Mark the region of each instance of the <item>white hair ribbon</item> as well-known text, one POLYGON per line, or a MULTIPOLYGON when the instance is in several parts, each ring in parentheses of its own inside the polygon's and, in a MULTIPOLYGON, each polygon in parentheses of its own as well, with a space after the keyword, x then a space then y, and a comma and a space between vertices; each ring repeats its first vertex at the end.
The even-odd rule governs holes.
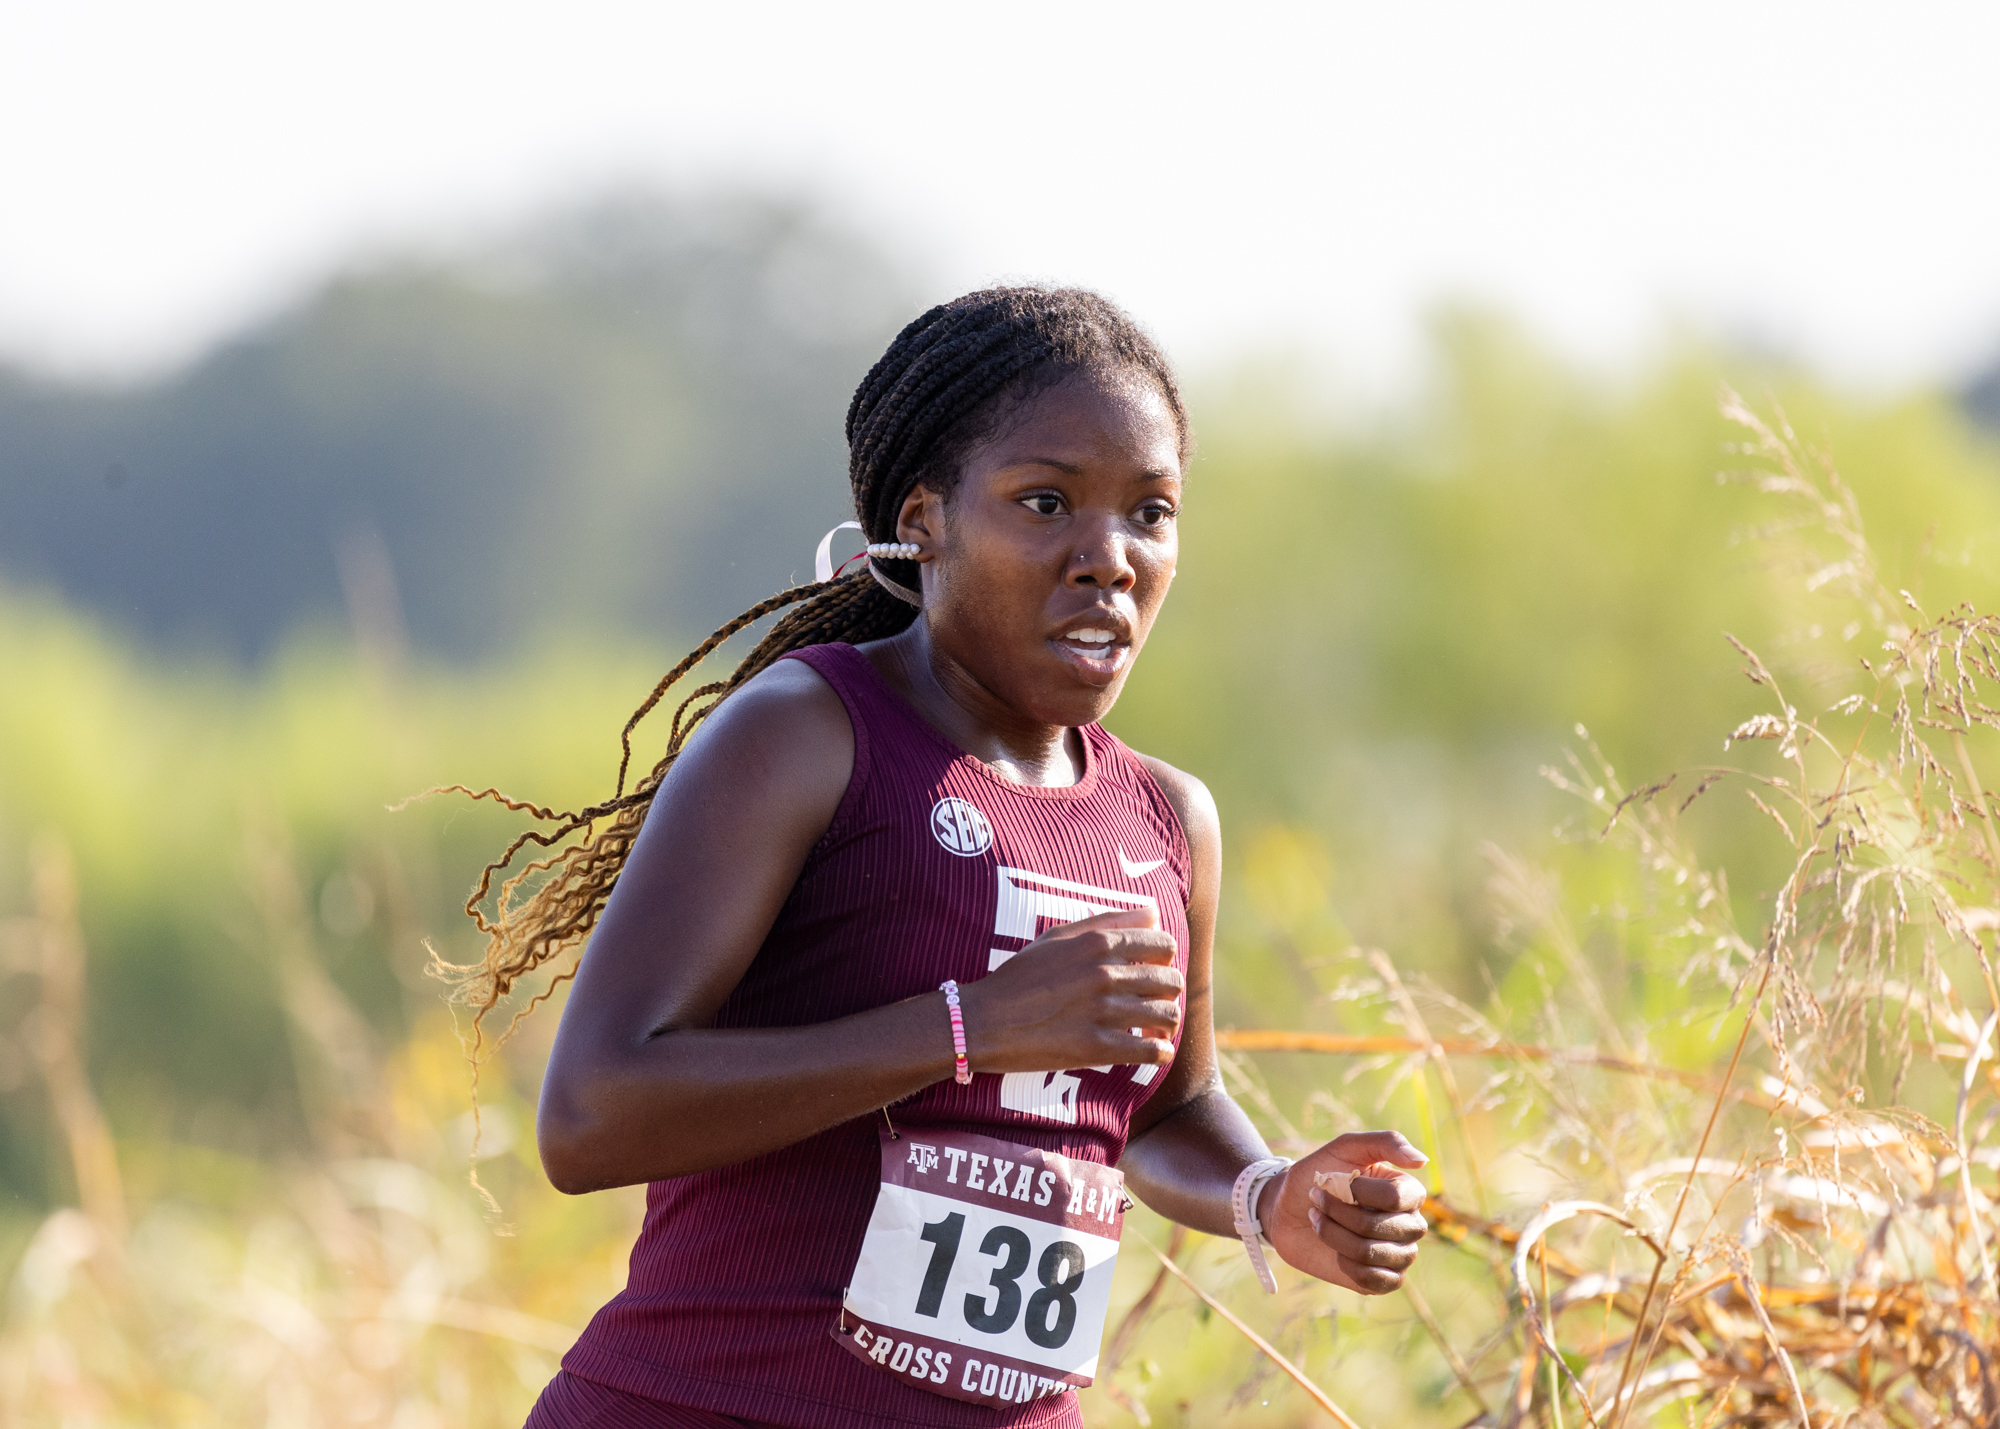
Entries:
POLYGON ((921 597, 884 575, 871 556, 868 562, 868 572, 880 587, 898 600, 921 609, 923 603, 921 597))
POLYGON ((815 582, 824 583, 833 579, 834 569, 831 557, 831 543, 837 533, 845 529, 862 530, 859 521, 849 520, 840 523, 830 530, 820 539, 816 551, 814 564, 815 582))

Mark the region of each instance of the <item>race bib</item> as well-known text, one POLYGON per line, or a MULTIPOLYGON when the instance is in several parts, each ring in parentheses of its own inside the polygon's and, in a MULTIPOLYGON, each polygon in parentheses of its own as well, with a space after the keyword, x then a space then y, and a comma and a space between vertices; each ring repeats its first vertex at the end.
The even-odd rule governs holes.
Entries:
POLYGON ((913 1386, 948 1397, 999 1408, 1091 1384, 1096 1369, 1122 1225, 1123 1175, 1114 1169, 985 1137, 947 1131, 893 1134, 882 1128, 882 1183, 848 1288, 835 1338, 854 1355, 913 1386))

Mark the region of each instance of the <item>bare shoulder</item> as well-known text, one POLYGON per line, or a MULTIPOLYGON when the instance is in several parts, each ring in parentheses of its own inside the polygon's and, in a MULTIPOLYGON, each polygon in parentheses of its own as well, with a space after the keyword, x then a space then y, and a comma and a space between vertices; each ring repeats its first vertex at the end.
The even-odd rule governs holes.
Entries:
POLYGON ((1155 757, 1133 751, 1134 755, 1154 779, 1177 814, 1189 844, 1191 856, 1199 863, 1212 859, 1219 853, 1221 840, 1219 813, 1211 792, 1200 779, 1155 757))
POLYGON ((754 798, 761 786, 806 809, 823 809, 828 820, 847 787, 853 768, 854 734, 846 708, 835 690, 810 666, 800 660, 781 660, 756 675, 728 698, 698 728, 674 774, 721 776, 741 798, 754 798))
POLYGON ((818 724, 852 733, 844 705, 830 684, 811 665, 800 659, 779 659, 751 678, 718 711, 718 719, 728 711, 732 719, 750 721, 778 719, 803 732, 804 726, 818 724))

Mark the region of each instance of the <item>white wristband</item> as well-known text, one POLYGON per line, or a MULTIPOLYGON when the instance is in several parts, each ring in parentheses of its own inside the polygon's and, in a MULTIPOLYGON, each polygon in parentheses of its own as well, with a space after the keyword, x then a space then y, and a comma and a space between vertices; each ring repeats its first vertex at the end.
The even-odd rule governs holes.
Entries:
POLYGON ((1236 1180, 1231 1194, 1231 1208, 1235 1232, 1242 1238, 1246 1251, 1266 1293, 1276 1293, 1276 1283, 1265 1257, 1261 1240, 1264 1228, 1256 1214, 1258 1200, 1265 1183, 1294 1164, 1287 1158, 1269 1158, 1254 1162, 1243 1168, 1236 1180))

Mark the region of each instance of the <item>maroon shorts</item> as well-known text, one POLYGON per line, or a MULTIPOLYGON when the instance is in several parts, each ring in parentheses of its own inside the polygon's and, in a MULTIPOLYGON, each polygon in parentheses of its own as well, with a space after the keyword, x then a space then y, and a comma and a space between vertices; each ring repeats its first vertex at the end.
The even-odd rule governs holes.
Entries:
POLYGON ((685 1408, 626 1393, 562 1371, 544 1388, 523 1429, 769 1429, 754 1422, 720 1415, 709 1411, 685 1408))

